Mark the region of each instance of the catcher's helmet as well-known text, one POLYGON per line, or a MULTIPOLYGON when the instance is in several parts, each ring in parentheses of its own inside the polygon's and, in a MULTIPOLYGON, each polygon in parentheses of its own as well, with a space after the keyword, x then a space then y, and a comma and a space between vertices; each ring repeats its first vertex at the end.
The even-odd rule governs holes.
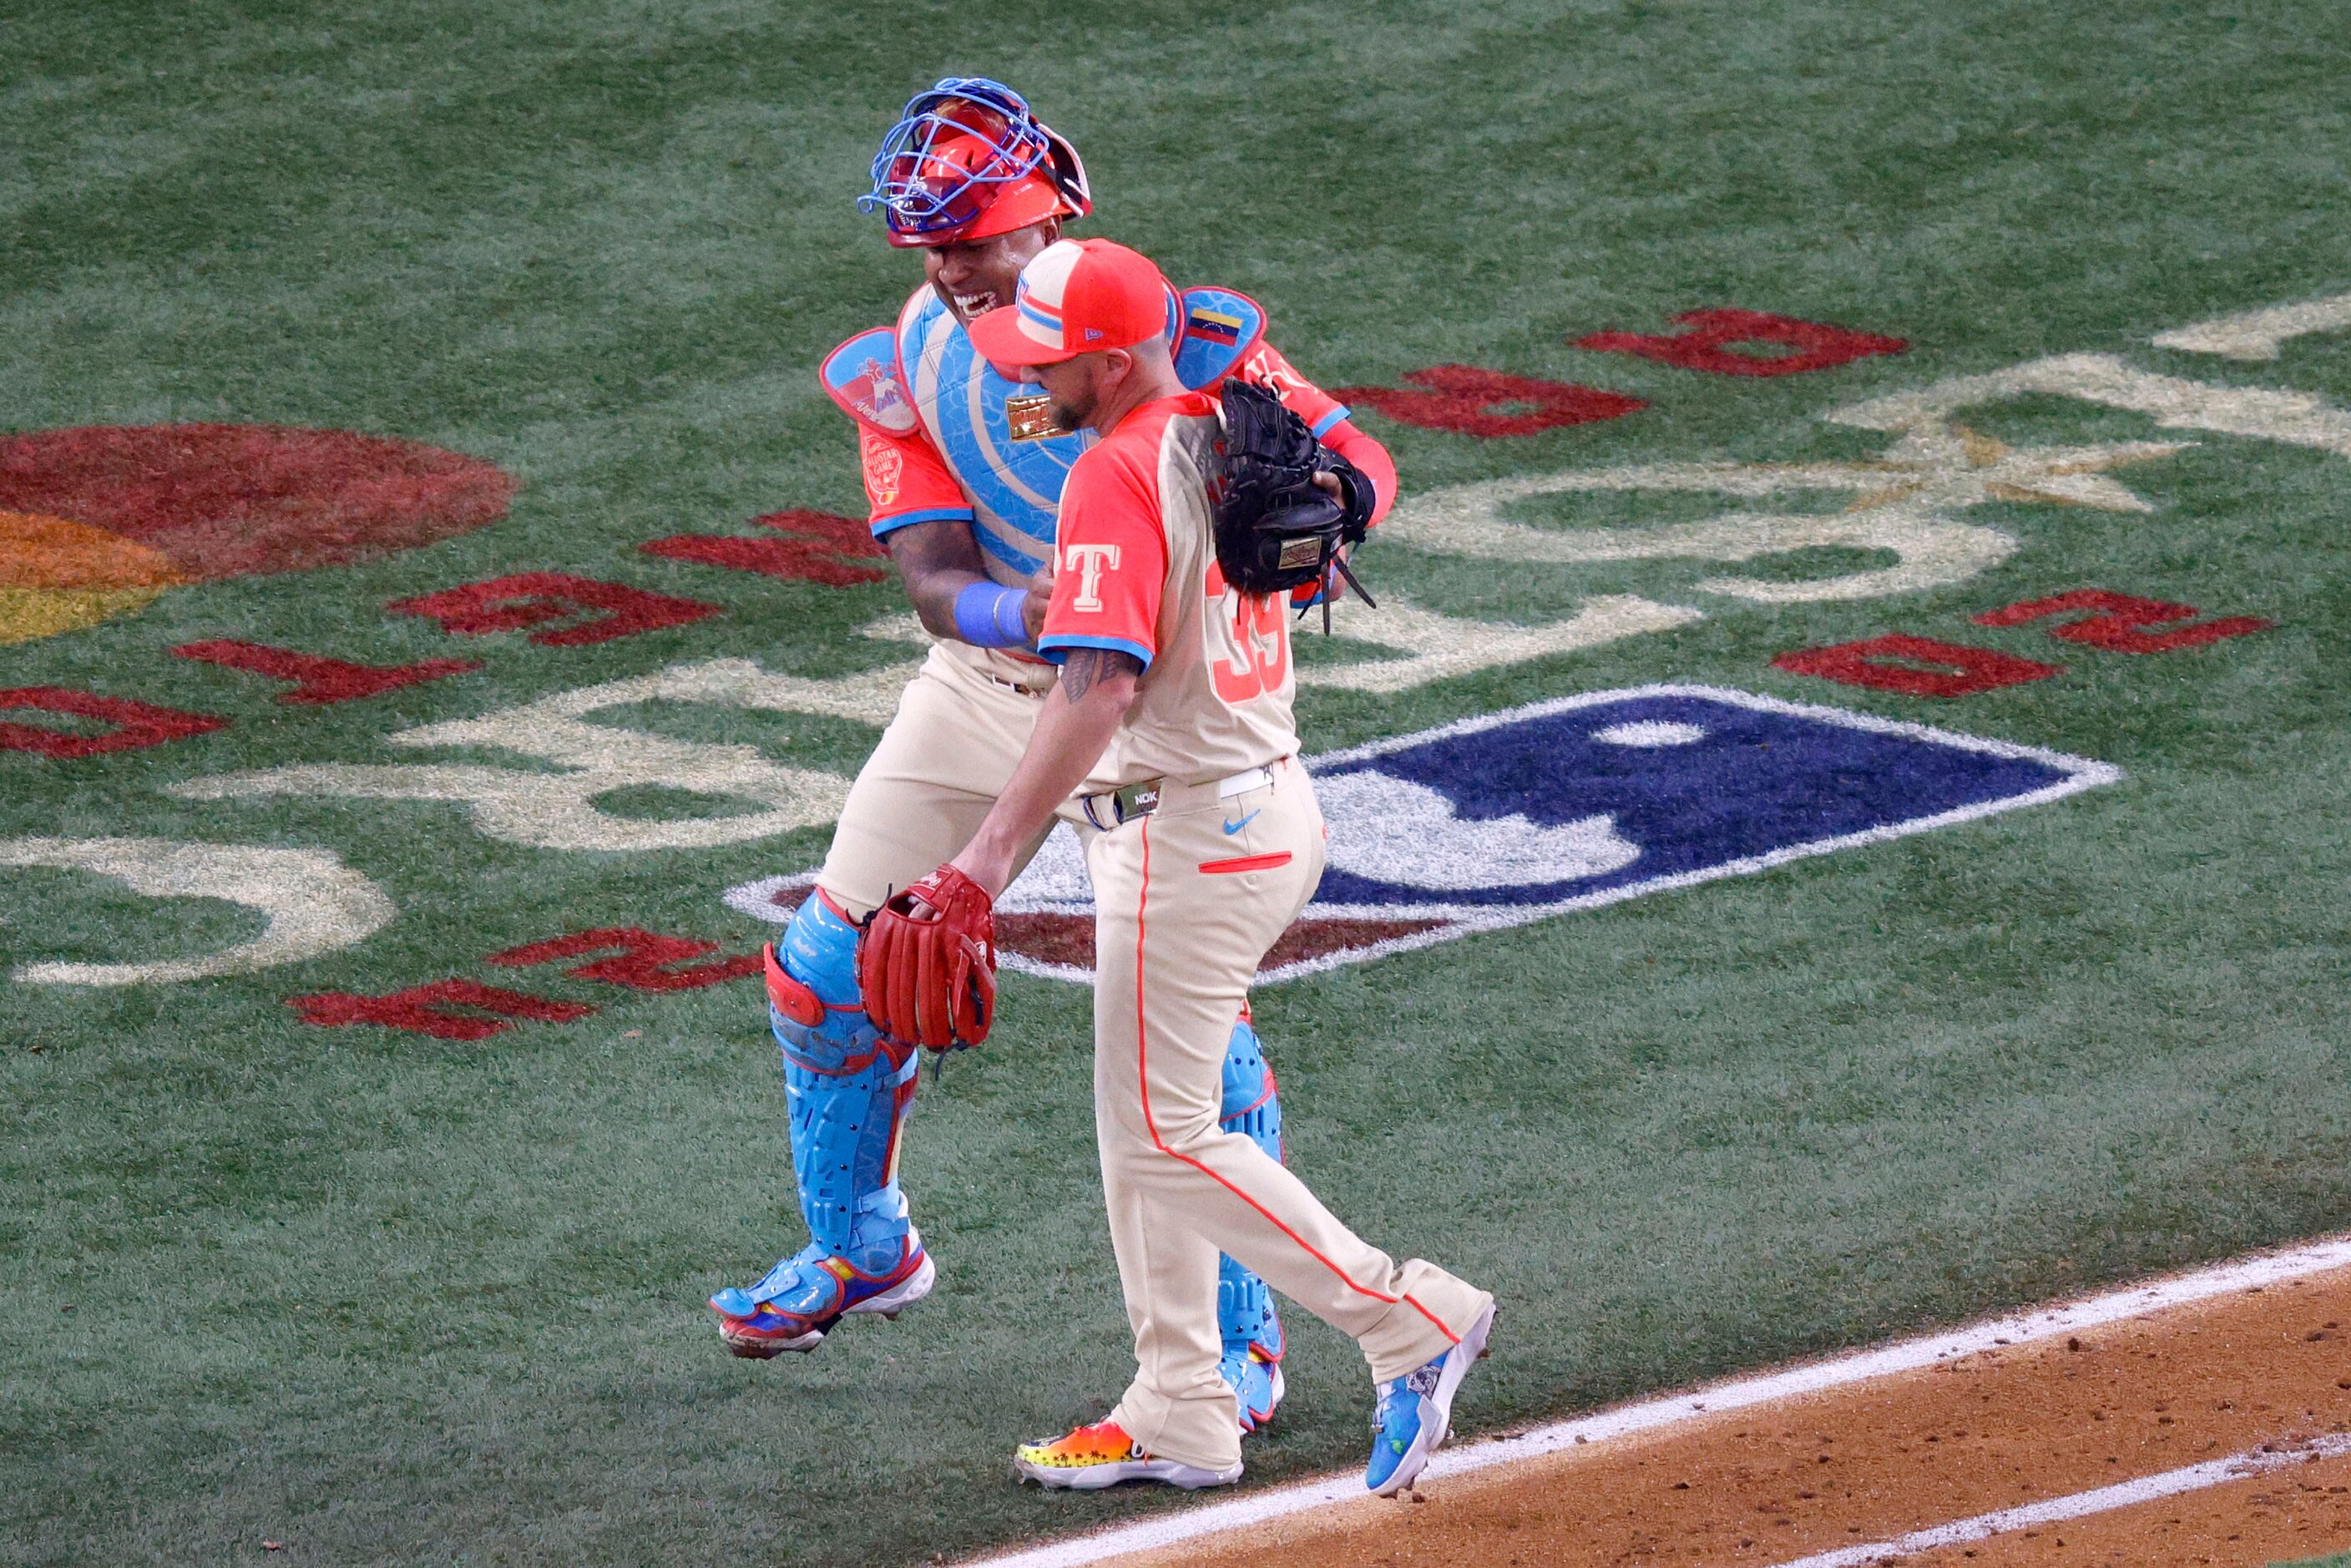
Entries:
POLYGON ((883 210, 892 246, 937 246, 1000 235, 1056 216, 1083 216, 1092 209, 1084 170, 1073 145, 1037 119, 1019 93, 998 82, 980 78, 948 78, 912 98, 884 139, 872 166, 872 190, 857 202, 862 210, 883 210))

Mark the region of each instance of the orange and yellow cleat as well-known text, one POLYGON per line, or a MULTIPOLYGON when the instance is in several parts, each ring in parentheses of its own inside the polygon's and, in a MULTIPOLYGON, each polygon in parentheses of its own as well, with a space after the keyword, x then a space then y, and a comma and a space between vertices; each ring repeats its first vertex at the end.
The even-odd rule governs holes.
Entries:
POLYGON ((1143 1450, 1116 1422, 1108 1420, 1078 1427, 1060 1438, 1019 1446, 1015 1454, 1015 1473, 1051 1489, 1098 1490, 1130 1480, 1155 1480, 1188 1490, 1235 1482, 1243 1471, 1239 1461, 1222 1470, 1211 1470, 1155 1457, 1143 1450))

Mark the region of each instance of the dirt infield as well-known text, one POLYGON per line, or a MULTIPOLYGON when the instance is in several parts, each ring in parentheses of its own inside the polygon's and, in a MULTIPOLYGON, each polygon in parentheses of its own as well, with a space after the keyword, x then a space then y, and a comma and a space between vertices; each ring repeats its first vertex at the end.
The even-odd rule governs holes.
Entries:
POLYGON ((1280 1562, 1301 1568, 1370 1564, 1790 1564, 1834 1552, 1838 1564, 2267 1564, 2351 1545, 2351 1453, 2298 1451, 2351 1425, 2351 1270, 2253 1290, 2029 1345, 1997 1347, 1919 1370, 1437 1482, 1404 1503, 1351 1502, 1161 1552, 1104 1559, 1133 1568, 1280 1562), (2213 1481, 2192 1477, 2174 1493, 2060 1521, 1991 1531, 1981 1539, 1937 1547, 1896 1544, 1913 1532, 2176 1472, 2240 1454, 2266 1470, 2213 1481))

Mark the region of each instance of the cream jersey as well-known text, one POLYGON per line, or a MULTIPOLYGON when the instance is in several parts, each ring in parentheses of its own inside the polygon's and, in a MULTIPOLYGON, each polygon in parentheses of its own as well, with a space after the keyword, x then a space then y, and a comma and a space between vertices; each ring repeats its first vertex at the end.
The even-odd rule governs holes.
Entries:
POLYGON ((1144 404, 1075 460, 1061 497, 1053 592, 1038 648, 1058 664, 1078 648, 1100 648, 1128 653, 1144 664, 1137 704, 1088 782, 1098 789, 1163 779, 1186 783, 1220 779, 1291 754, 1297 749, 1287 595, 1244 595, 1226 582, 1215 555, 1207 483, 1220 427, 1213 397, 1189 392, 1144 404))

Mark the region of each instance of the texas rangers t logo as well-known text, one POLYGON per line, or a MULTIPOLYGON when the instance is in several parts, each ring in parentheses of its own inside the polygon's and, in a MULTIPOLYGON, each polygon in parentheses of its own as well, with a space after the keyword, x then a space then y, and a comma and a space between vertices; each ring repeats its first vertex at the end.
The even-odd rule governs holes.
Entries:
POLYGON ((1071 602, 1071 609, 1096 612, 1103 608, 1098 591, 1104 570, 1115 570, 1119 564, 1121 549, 1117 544, 1083 543, 1066 546, 1063 554, 1064 567, 1079 573, 1080 591, 1071 602))

